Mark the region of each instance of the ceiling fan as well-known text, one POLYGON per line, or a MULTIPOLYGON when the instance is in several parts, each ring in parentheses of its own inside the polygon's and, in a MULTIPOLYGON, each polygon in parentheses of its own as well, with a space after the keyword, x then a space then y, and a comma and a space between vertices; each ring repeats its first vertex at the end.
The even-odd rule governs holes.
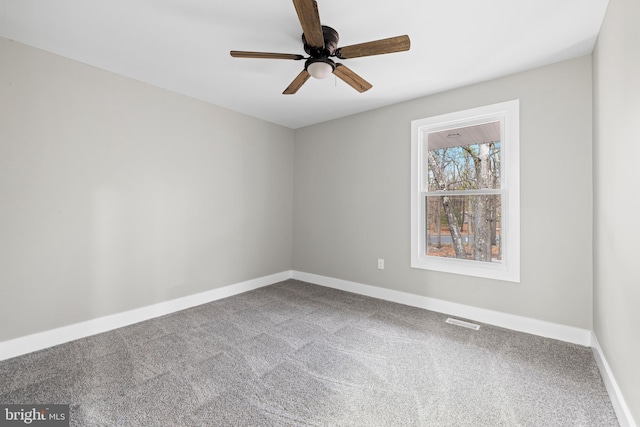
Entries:
POLYGON ((406 35, 400 36, 343 47, 338 47, 339 36, 337 31, 330 27, 321 24, 316 0, 293 0, 294 5, 303 31, 302 38, 304 50, 309 55, 306 59, 303 55, 261 52, 235 51, 230 51, 231 57, 246 58, 300 60, 305 60, 305 66, 302 71, 285 90, 282 94, 295 94, 310 77, 320 79, 328 77, 332 73, 359 92, 364 92, 370 89, 372 85, 343 64, 334 62, 331 57, 346 59, 406 51, 410 49, 410 38, 406 35))

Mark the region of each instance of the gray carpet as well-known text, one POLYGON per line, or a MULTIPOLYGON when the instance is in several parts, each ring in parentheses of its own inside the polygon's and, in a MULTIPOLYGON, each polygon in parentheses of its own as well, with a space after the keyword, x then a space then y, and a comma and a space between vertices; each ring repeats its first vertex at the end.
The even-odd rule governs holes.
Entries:
POLYGON ((486 325, 475 331, 445 323, 446 315, 291 280, 195 308, 0 362, 0 403, 71 403, 71 425, 86 426, 247 426, 330 425, 369 426, 617 426, 616 418, 590 349, 486 325))

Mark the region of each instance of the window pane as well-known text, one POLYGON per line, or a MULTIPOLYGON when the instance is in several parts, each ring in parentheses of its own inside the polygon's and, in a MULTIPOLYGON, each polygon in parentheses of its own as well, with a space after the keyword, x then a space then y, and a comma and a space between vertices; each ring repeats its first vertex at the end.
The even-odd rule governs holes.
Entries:
POLYGON ((467 259, 488 262, 501 262, 502 257, 501 240, 501 195, 484 195, 464 196, 426 196, 425 200, 427 212, 426 220, 427 256, 467 259))
POLYGON ((495 122, 437 132, 428 133, 428 150, 427 154, 429 191, 450 190, 500 189, 500 122, 495 122))

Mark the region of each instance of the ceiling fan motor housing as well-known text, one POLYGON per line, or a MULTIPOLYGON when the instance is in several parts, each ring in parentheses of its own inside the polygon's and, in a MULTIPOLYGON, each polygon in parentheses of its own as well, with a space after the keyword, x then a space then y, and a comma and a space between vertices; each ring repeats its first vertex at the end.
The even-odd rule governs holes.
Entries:
POLYGON ((330 27, 322 25, 322 27, 324 42, 324 48, 320 47, 314 47, 309 45, 306 40, 304 34, 302 34, 302 39, 304 47, 305 52, 313 58, 325 58, 333 55, 337 47, 339 39, 339 35, 337 31, 330 27))

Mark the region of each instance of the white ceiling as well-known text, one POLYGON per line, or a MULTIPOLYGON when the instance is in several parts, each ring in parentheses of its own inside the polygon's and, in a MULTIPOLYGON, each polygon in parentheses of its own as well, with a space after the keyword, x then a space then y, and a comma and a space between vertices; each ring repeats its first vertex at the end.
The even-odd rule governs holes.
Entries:
POLYGON ((285 126, 295 128, 356 113, 587 54, 592 51, 609 0, 318 0, 321 21, 340 32, 340 47, 405 34, 411 37, 411 51, 340 61, 373 84, 373 89, 361 94, 333 76, 325 80, 310 79, 295 95, 281 95, 283 91, 304 67, 303 61, 231 58, 229 50, 240 50, 303 54, 300 26, 292 0, 46 0, 0 0, 0 36, 20 42, 141 81, 285 126))

